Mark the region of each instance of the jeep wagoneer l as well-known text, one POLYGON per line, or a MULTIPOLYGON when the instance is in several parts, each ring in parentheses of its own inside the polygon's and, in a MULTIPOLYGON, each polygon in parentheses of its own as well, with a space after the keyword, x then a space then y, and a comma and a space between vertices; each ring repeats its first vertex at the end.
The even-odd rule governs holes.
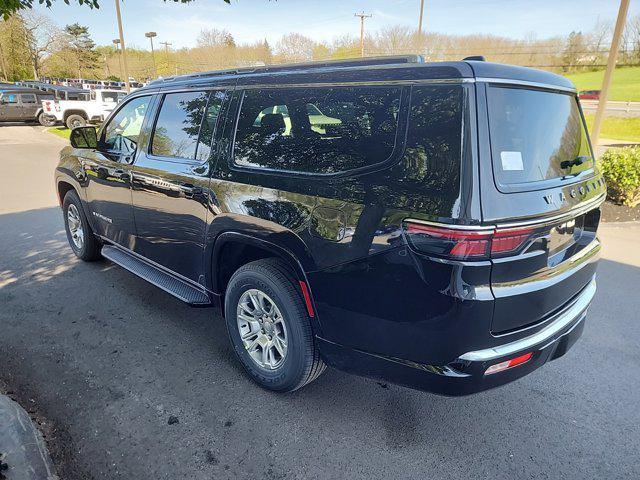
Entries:
POLYGON ((156 81, 126 97, 100 128, 76 128, 54 174, 71 249, 82 260, 109 259, 191 305, 219 307, 236 354, 251 378, 263 387, 278 391, 293 391, 318 377, 326 366, 445 395, 470 394, 510 382, 565 354, 581 335, 587 310, 595 291, 595 273, 600 247, 596 234, 606 187, 595 163, 576 91, 569 81, 552 73, 473 60, 432 64, 411 56, 255 68, 188 75, 156 81))

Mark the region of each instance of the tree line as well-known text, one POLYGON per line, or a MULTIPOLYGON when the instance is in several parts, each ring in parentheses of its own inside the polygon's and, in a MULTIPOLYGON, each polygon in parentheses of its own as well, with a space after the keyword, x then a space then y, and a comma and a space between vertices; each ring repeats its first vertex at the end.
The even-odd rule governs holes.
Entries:
MULTIPOLYGON (((584 70, 597 70, 605 65, 613 25, 599 21, 593 28, 584 32, 571 32, 568 36, 538 39, 531 33, 521 40, 485 34, 455 35, 436 33, 419 34, 408 26, 394 26, 366 34, 364 41, 364 54, 368 56, 414 54, 422 54, 430 61, 449 61, 458 60, 470 55, 483 55, 490 61, 540 68, 563 73, 584 70)), ((26 10, 13 14, 0 22, 0 78, 11 81, 30 78, 55 77, 122 80, 122 55, 115 45, 96 46, 86 25, 73 24, 60 28, 45 15, 33 10, 26 10)), ((127 51, 129 74, 139 80, 185 73, 220 69, 306 61, 353 58, 361 56, 360 39, 356 36, 340 36, 329 42, 316 40, 300 33, 288 33, 272 45, 266 40, 247 43, 238 43, 231 33, 223 29, 205 29, 200 32, 195 46, 173 50, 161 48, 152 53, 147 48, 129 47, 127 51)), ((640 65, 640 15, 629 20, 624 31, 619 65, 640 65)))

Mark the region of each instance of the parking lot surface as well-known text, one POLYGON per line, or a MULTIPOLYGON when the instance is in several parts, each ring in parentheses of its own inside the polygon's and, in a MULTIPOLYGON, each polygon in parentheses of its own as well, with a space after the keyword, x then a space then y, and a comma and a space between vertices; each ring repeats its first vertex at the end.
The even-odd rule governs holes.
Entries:
POLYGON ((288 479, 298 478, 489 479, 544 478, 555 479, 640 478, 639 454, 640 434, 640 321, 640 225, 603 226, 601 236, 606 245, 599 269, 598 292, 581 339, 567 355, 515 383, 470 397, 445 398, 327 370, 316 382, 293 394, 279 395, 260 390, 245 377, 229 346, 223 321, 208 309, 193 309, 107 261, 88 264, 76 260, 66 242, 61 215, 53 190, 52 173, 63 141, 33 126, 0 126, 0 384, 45 424, 53 457, 62 479, 210 479, 239 478, 288 479))

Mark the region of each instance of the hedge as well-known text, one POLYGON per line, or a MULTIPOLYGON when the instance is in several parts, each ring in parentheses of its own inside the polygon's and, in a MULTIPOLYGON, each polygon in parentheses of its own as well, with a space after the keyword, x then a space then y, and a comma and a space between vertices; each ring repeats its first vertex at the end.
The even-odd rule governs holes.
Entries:
POLYGON ((608 186, 608 198, 615 203, 622 204, 632 207, 640 204, 640 147, 626 147, 607 150, 602 156, 599 162, 608 186))

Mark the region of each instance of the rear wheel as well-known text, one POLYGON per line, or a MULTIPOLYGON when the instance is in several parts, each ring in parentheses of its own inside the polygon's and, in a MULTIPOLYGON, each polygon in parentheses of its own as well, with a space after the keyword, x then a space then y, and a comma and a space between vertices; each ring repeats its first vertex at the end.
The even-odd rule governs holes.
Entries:
POLYGON ((65 195, 63 203, 63 211, 67 236, 70 245, 75 255, 82 260, 87 261, 93 261, 100 258, 101 245, 98 239, 94 236, 92 231, 84 214, 80 200, 76 192, 72 190, 65 195))
POLYGON ((66 126, 70 129, 86 126, 87 123, 85 118, 83 116, 76 114, 72 114, 67 117, 66 122, 66 126))
POLYGON ((54 120, 50 120, 51 117, 49 117, 43 112, 42 112, 38 115, 37 119, 38 121, 42 126, 49 127, 55 126, 56 122, 54 118, 54 120))
POLYGON ((229 283, 225 297, 225 317, 230 338, 237 356, 251 378, 263 388, 280 392, 293 391, 316 379, 324 371, 325 366, 319 355, 305 306, 286 265, 277 259, 265 259, 246 264, 235 272, 229 283))

